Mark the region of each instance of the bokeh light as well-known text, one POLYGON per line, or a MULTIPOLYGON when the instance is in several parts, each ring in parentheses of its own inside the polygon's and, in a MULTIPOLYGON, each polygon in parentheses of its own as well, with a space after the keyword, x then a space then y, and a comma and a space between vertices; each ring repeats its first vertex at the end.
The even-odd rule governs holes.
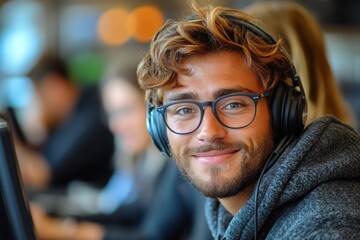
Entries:
POLYGON ((164 21, 164 17, 161 11, 157 8, 153 6, 148 5, 144 5, 139 7, 132 11, 130 15, 127 23, 132 32, 132 37, 141 42, 146 42, 150 41, 158 29, 163 25, 164 21))
POLYGON ((35 1, 7 1, 0 9, 0 73, 10 76, 25 74, 30 69, 33 62, 38 56, 44 47, 45 36, 43 30, 44 25, 41 16, 44 12, 43 6, 35 1))
POLYGON ((69 66, 69 71, 72 78, 78 85, 85 86, 98 84, 99 80, 100 80, 104 70, 105 66, 104 61, 100 55, 94 52, 85 51, 83 52, 79 52, 75 54, 68 60, 69 66))
POLYGON ((2 81, 0 81, 0 102, 4 102, 6 106, 9 106, 13 108, 23 108, 28 107, 31 102, 31 100, 33 97, 34 92, 33 87, 31 82, 28 78, 23 76, 18 76, 20 77, 12 77, 5 79, 2 81))
POLYGON ((111 45, 120 45, 126 42, 131 36, 131 32, 126 24, 126 22, 129 16, 129 12, 126 9, 117 7, 118 8, 112 8, 104 13, 100 18, 98 24, 98 28, 97 28, 100 39, 106 44, 111 45))

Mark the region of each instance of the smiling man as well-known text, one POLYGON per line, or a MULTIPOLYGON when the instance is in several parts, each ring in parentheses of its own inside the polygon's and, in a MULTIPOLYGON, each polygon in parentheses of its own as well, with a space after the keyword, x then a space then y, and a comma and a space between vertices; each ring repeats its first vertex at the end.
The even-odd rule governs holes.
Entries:
POLYGON ((254 24, 254 19, 238 10, 222 8, 202 8, 194 5, 194 15, 179 21, 168 21, 153 39, 150 49, 138 66, 139 83, 146 91, 148 104, 148 129, 153 140, 160 150, 172 157, 183 174, 197 190, 209 198, 206 207, 207 222, 215 239, 254 239, 355 238, 360 237, 360 227, 357 223, 360 219, 360 137, 354 130, 330 116, 322 118, 303 130, 306 114, 306 101, 300 80, 280 41, 276 41, 269 35, 254 24))
MULTIPOLYGON (((243 94, 259 94, 264 92, 264 88, 253 72, 245 66, 239 53, 230 51, 212 53, 190 57, 182 62, 182 68, 187 69, 185 73, 179 73, 177 77, 178 88, 165 91, 163 101, 166 107, 168 127, 176 133, 168 135, 171 145, 173 157, 184 174, 197 188, 207 196, 224 198, 223 201, 237 193, 252 187, 265 160, 273 148, 273 139, 267 137, 271 134, 270 116, 266 98, 259 99, 256 105, 250 97, 243 94), (219 99, 215 106, 218 120, 210 108, 199 108, 189 101, 204 102, 215 99, 219 99), (186 123, 184 127, 196 132, 189 134, 175 134, 183 129, 175 129, 181 120, 186 123), (229 129, 223 126, 228 124, 235 129, 229 129), (236 129, 251 122, 250 126, 236 129), (170 120, 175 117, 174 123, 170 120), (202 126, 196 129, 199 123, 202 126), (255 119, 255 106, 257 114, 255 119), (189 115, 195 115, 189 119, 189 115)), ((250 191, 245 191, 244 201, 250 191)))

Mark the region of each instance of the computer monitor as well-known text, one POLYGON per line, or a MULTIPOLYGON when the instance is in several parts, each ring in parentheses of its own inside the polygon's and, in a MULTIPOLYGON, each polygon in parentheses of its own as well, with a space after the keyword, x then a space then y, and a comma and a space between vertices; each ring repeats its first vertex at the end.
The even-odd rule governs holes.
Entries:
POLYGON ((27 197, 23 187, 18 164, 16 156, 12 137, 9 123, 0 117, 0 239, 27 240, 35 240, 36 236, 32 219, 29 208, 27 197))

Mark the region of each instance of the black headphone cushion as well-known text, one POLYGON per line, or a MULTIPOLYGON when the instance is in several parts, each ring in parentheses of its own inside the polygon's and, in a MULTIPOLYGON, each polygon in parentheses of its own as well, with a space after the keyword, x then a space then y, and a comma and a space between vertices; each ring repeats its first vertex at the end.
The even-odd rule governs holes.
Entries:
POLYGON ((280 81, 273 91, 272 96, 270 100, 270 105, 272 112, 272 118, 273 128, 276 134, 281 137, 286 135, 299 133, 304 128, 303 115, 304 110, 305 106, 305 101, 302 97, 301 92, 284 82, 280 81))
POLYGON ((148 131, 152 140, 158 149, 163 153, 170 157, 171 153, 169 147, 169 143, 166 131, 166 126, 164 121, 160 113, 156 111, 154 107, 149 104, 147 104, 147 125, 148 131))

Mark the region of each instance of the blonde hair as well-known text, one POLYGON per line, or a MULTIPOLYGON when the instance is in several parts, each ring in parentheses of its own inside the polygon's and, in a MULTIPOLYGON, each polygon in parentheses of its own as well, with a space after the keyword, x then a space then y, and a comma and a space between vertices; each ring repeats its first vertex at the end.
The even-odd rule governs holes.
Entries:
POLYGON ((256 74, 263 85, 264 89, 273 89, 279 80, 287 78, 291 67, 290 61, 286 55, 281 51, 281 41, 274 44, 269 44, 261 37, 250 31, 238 22, 243 21, 254 23, 255 21, 252 17, 245 13, 238 10, 220 7, 215 8, 211 6, 204 8, 197 5, 193 2, 192 5, 194 11, 193 15, 180 21, 168 20, 151 42, 150 49, 139 64, 137 73, 140 86, 146 90, 146 95, 147 101, 155 105, 162 105, 162 98, 163 90, 177 86, 177 73, 186 71, 186 69, 181 69, 181 64, 183 60, 191 56, 204 54, 221 51, 234 51, 240 54, 245 64, 256 74))
POLYGON ((308 104, 308 113, 307 124, 324 115, 330 114, 349 124, 354 124, 354 118, 339 89, 327 58, 324 36, 322 29, 313 16, 304 8, 300 5, 292 2, 263 2, 250 5, 245 11, 261 21, 262 27, 276 38, 281 38, 284 42, 284 46, 292 58, 293 63, 302 81, 308 104))

